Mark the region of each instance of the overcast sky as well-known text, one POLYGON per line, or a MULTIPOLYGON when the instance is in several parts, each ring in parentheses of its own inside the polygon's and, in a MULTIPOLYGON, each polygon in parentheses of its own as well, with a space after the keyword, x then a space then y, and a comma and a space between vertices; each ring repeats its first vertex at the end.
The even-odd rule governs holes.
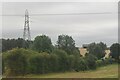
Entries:
POLYGON ((102 41, 106 43, 109 47, 112 43, 117 42, 118 42, 118 10, 118 4, 115 2, 79 2, 75 3, 71 2, 45 2, 47 3, 41 2, 31 3, 29 2, 17 3, 13 2, 15 3, 3 3, 2 10, 3 8, 3 16, 4 14, 2 21, 3 21, 2 36, 4 38, 14 38, 23 37, 24 19, 25 10, 28 9, 28 10, 30 17, 30 22, 31 36, 33 40, 37 35, 39 35, 44 34, 48 36, 52 39, 53 44, 55 44, 57 40, 58 35, 62 34, 66 34, 72 36, 75 41, 77 46, 82 46, 80 45, 85 44, 93 42, 98 42, 102 41))

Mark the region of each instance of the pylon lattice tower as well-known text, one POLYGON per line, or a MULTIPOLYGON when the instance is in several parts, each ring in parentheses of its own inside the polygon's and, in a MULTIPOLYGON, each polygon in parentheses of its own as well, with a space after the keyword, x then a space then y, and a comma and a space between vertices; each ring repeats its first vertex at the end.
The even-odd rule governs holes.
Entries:
POLYGON ((30 33, 29 20, 29 14, 27 9, 26 8, 25 15, 25 21, 24 26, 23 39, 25 40, 29 40, 30 42, 31 38, 30 33))

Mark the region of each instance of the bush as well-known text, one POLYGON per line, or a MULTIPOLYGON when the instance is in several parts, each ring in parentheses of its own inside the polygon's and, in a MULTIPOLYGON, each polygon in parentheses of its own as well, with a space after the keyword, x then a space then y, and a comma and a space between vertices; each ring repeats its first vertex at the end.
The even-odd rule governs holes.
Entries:
POLYGON ((74 70, 75 60, 75 56, 73 55, 69 55, 68 58, 68 70, 71 70, 69 71, 74 70))
POLYGON ((79 72, 80 71, 84 71, 88 69, 87 63, 86 60, 80 57, 74 57, 76 58, 75 61, 75 68, 74 66, 75 71, 79 72))
POLYGON ((58 61, 58 56, 55 54, 50 54, 49 65, 49 71, 52 72, 57 72, 58 70, 59 65, 58 67, 59 64, 58 61))
POLYGON ((20 75, 24 75, 27 71, 27 60, 25 55, 23 54, 24 50, 25 49, 14 49, 4 54, 3 55, 4 63, 4 67, 6 67, 6 71, 5 71, 8 76, 11 75, 11 76, 20 75))
POLYGON ((87 63, 88 68, 91 69, 96 69, 97 65, 96 62, 97 58, 93 55, 92 54, 88 54, 85 59, 87 63))
POLYGON ((39 53, 31 57, 29 61, 30 65, 30 72, 33 73, 37 74, 40 73, 38 74, 48 73, 49 71, 49 63, 48 65, 49 61, 49 57, 50 58, 49 54, 45 53, 39 53))
POLYGON ((86 62, 87 61, 82 58, 80 58, 79 65, 79 69, 80 71, 84 71, 88 69, 88 67, 86 62))
POLYGON ((53 54, 56 54, 58 57, 58 71, 63 71, 63 72, 68 70, 68 56, 66 52, 62 50, 57 49, 53 51, 53 54))
POLYGON ((115 62, 114 59, 110 58, 106 58, 108 59, 98 60, 96 62, 98 67, 104 66, 110 64, 111 64, 115 62))

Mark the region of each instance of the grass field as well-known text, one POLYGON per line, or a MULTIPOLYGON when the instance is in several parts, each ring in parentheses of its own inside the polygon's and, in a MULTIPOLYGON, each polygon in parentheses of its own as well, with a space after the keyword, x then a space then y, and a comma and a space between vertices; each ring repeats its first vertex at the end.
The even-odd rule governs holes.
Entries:
POLYGON ((31 78, 118 78, 118 65, 117 64, 113 64, 113 65, 104 66, 104 67, 97 68, 97 70, 86 71, 76 72, 72 72, 58 73, 53 73, 36 75, 30 74, 32 75, 27 75, 24 77, 31 78))

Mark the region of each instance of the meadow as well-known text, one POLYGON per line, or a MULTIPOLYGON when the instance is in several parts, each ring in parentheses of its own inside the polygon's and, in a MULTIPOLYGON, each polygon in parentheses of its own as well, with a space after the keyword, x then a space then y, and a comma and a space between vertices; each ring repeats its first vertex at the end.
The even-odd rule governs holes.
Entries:
POLYGON ((36 74, 32 75, 34 74, 23 76, 26 78, 118 78, 118 65, 116 64, 111 64, 113 65, 109 65, 97 68, 97 70, 82 71, 78 72, 72 72, 58 73, 52 73, 46 74, 34 75, 36 74))

